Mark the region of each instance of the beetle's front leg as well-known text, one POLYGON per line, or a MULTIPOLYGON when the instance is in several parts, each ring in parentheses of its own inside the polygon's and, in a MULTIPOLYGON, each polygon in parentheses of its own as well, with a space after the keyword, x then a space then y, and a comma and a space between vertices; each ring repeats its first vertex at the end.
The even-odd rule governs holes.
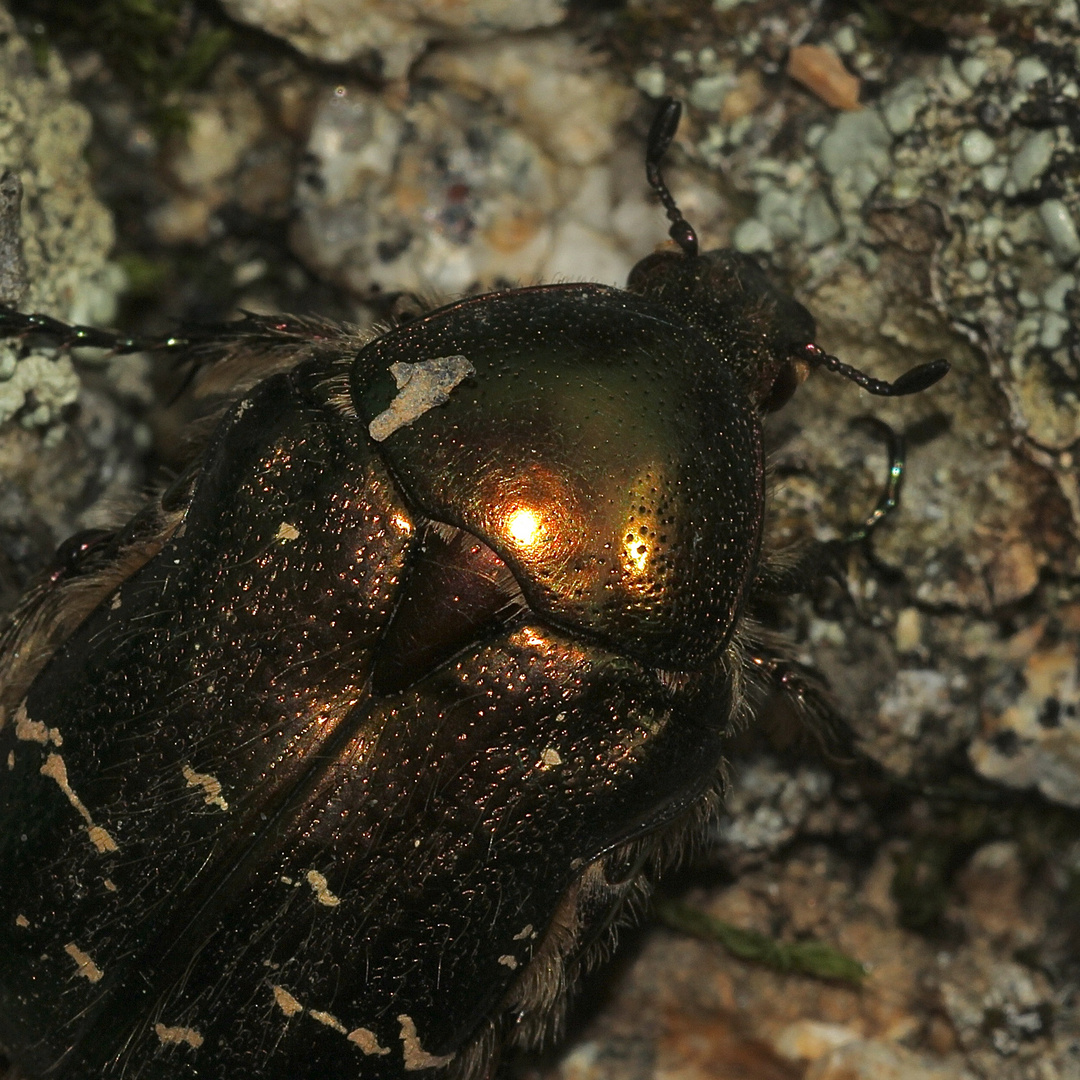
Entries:
POLYGON ((904 436, 875 417, 857 417, 851 424, 864 427, 882 438, 888 455, 888 469, 886 479, 876 504, 863 522, 851 528, 843 538, 829 541, 812 541, 797 547, 791 557, 781 553, 759 566, 754 581, 754 594, 768 596, 786 596, 806 592, 824 577, 833 577, 840 581, 843 555, 856 545, 867 543, 880 525, 898 506, 904 477, 906 449, 904 436))

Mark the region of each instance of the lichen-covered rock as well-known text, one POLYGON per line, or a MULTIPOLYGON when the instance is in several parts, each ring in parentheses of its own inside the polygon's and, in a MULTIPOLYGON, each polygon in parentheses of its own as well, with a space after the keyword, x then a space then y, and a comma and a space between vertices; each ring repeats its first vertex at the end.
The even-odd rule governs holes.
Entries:
MULTIPOLYGON (((25 269, 25 290, 5 300, 78 322, 109 321, 123 276, 105 260, 114 239, 109 211, 93 197, 83 153, 89 136, 89 114, 68 96, 68 77, 57 59, 50 53, 45 72, 39 71, 28 46, 16 32, 11 16, 0 8, 0 161, 21 180, 22 195, 18 226, 25 269)), ((38 354, 16 358, 16 351, 5 342, 0 348, 0 424, 21 412, 21 420, 32 427, 53 423, 78 394, 78 380, 68 359, 38 354)))
POLYGON ((570 39, 560 35, 529 43, 513 42, 443 50, 422 65, 423 78, 402 102, 352 85, 326 92, 317 110, 297 194, 299 212, 292 231, 293 248, 311 267, 360 294, 406 292, 449 296, 502 284, 569 278, 622 284, 632 264, 664 236, 663 218, 649 213, 640 164, 622 184, 612 166, 617 126, 630 109, 631 93, 594 64, 570 39), (632 236, 618 230, 619 221, 631 223, 632 236), (651 227, 636 231, 642 219, 651 219, 651 227))
MULTIPOLYGON (((89 113, 69 97, 69 77, 55 54, 48 53, 41 68, 6 11, 0 8, 0 161, 21 184, 22 196, 0 222, 3 249, 22 248, 17 282, 8 274, 2 301, 71 321, 101 324, 111 321, 124 275, 106 260, 113 242, 112 216, 93 194, 84 152, 90 132, 89 113)), ((107 399, 96 395, 80 398, 81 385, 70 358, 53 350, 4 342, 0 344, 0 611, 7 607, 54 546, 82 524, 97 523, 82 517, 103 493, 116 497, 128 491, 135 475, 126 461, 133 432, 107 399)))
POLYGON ((1071 631, 1041 643, 1024 658, 1019 680, 1013 671, 985 696, 980 731, 970 744, 969 753, 973 764, 982 775, 1015 788, 1037 788, 1045 797, 1067 806, 1080 807, 1080 626, 1080 606, 1073 606, 1062 613, 1072 624, 1071 631))
POLYGON ((431 40, 486 37, 498 32, 527 30, 556 24, 565 16, 565 0, 469 0, 465 3, 442 0, 224 0, 224 6, 231 16, 286 40, 300 51, 316 59, 339 64, 357 60, 367 65, 374 74, 390 79, 401 79, 431 40))

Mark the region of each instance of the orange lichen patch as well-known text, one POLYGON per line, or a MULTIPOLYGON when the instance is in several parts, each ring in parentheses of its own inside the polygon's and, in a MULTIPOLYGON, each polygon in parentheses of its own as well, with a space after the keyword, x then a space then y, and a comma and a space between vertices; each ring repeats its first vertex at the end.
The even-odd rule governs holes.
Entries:
POLYGON ((859 102, 860 80, 848 72, 839 57, 831 49, 813 45, 800 45, 790 50, 786 72, 832 107, 847 110, 857 110, 861 108, 859 102))
POLYGON ((517 213, 498 216, 485 231, 484 236, 490 246, 499 254, 510 254, 519 250, 534 239, 543 221, 542 215, 529 213, 517 213))

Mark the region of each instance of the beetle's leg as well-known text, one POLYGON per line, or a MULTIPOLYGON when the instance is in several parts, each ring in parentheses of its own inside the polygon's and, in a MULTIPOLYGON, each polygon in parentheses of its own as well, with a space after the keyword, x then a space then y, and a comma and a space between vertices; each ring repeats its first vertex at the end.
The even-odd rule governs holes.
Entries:
POLYGON ((0 304, 0 338, 22 338, 39 335, 49 338, 61 349, 84 347, 102 348, 118 354, 141 351, 198 354, 213 352, 223 354, 238 348, 294 347, 298 344, 312 345, 341 335, 342 328, 331 322, 315 318, 286 315, 259 315, 244 311, 242 318, 228 322, 185 327, 183 333, 153 337, 125 336, 116 332, 80 325, 73 325, 40 313, 24 313, 0 304))
POLYGON ((834 706, 822 674, 790 657, 788 643, 772 640, 765 634, 755 635, 745 644, 744 663, 748 681, 766 694, 779 698, 791 711, 786 723, 776 722, 773 741, 781 744, 802 743, 809 737, 825 758, 835 764, 850 765, 862 758, 855 747, 853 731, 834 706))
POLYGON ((8 306, 0 305, 0 338, 23 338, 35 335, 45 336, 53 340, 59 348, 87 347, 102 348, 118 353, 134 352, 161 347, 164 341, 127 337, 114 332, 85 326, 67 324, 50 316, 38 313, 22 313, 8 306))
POLYGON ((793 562, 760 566, 754 582, 754 592, 775 595, 788 595, 805 591, 824 576, 837 575, 844 554, 854 546, 866 542, 886 517, 898 506, 903 482, 906 450, 904 436, 879 419, 872 417, 860 417, 852 423, 869 428, 885 442, 888 459, 887 478, 875 507, 861 524, 856 526, 842 539, 827 541, 811 541, 797 550, 793 562))
POLYGON ((224 368, 222 385, 211 387, 211 393, 230 388, 233 380, 251 382, 317 355, 348 355, 367 339, 351 327, 310 316, 243 314, 242 318, 228 322, 184 327, 182 332, 158 337, 128 336, 87 326, 71 325, 44 314, 22 312, 0 304, 0 338, 44 337, 59 349, 87 347, 100 348, 115 354, 146 352, 171 358, 185 374, 181 392, 208 368, 224 368))

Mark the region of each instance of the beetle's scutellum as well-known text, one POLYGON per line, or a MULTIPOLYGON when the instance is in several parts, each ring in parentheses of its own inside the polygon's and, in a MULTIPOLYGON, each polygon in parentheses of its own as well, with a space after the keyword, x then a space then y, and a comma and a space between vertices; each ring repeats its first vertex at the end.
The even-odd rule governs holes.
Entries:
POLYGON ((0 646, 0 1046, 26 1077, 101 1080, 388 1078, 418 1072, 484 1077, 503 1043, 531 1044, 557 1025, 567 990, 619 911, 715 805, 723 743, 743 700, 744 679, 774 677, 796 697, 807 690, 747 618, 763 594, 784 584, 761 554, 766 492, 760 423, 815 365, 841 372, 875 394, 922 391, 946 372, 944 361, 920 367, 890 385, 867 377, 818 349, 809 312, 772 286, 753 261, 732 251, 702 252, 658 173, 678 121, 678 105, 666 101, 648 139, 648 176, 667 209, 677 249, 645 257, 624 289, 568 283, 468 297, 370 338, 312 319, 250 317, 206 333, 148 343, 4 311, 0 330, 128 351, 147 347, 214 364, 217 382, 247 372, 181 478, 121 529, 78 537, 17 613, 0 646))

